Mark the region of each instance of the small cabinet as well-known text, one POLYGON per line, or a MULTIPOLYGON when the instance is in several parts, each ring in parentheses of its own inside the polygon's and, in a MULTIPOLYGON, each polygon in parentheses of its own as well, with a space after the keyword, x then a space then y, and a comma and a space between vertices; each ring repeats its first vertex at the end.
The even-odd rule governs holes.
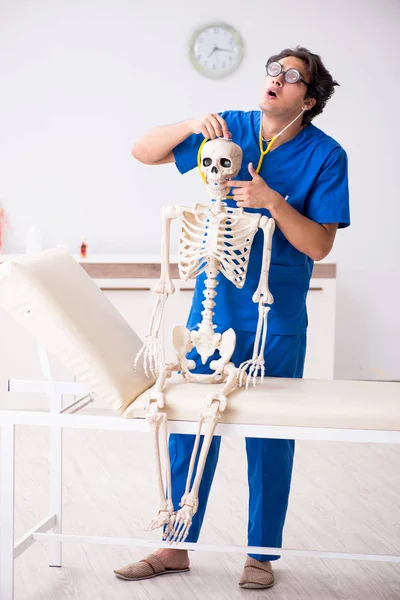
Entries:
POLYGON ((307 298, 308 325, 307 338, 307 349, 304 376, 305 378, 320 379, 334 379, 334 358, 335 336, 336 284, 335 279, 312 279, 307 298))

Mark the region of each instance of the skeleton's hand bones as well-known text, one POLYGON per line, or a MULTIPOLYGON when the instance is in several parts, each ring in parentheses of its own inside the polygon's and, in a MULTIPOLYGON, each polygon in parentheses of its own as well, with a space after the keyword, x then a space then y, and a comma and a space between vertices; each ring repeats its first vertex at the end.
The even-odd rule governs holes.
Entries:
POLYGON ((283 197, 277 192, 271 189, 261 176, 255 171, 252 163, 249 163, 248 169, 252 179, 251 181, 233 181, 234 188, 233 191, 233 198, 236 202, 239 208, 263 208, 273 212, 278 204, 285 201, 283 197))
POLYGON ((263 381, 265 373, 265 362, 263 358, 257 357, 257 358, 246 361, 241 364, 238 370, 238 381, 241 388, 245 382, 246 390, 247 390, 251 381, 252 381, 254 388, 256 385, 257 377, 260 372, 261 378, 261 382, 263 381), (245 372, 248 371, 248 374, 245 372))

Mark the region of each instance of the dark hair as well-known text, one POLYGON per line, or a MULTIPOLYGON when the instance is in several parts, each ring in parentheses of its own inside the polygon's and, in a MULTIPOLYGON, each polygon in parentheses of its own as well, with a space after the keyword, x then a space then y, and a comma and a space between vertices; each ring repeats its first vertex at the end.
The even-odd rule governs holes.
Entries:
POLYGON ((306 99, 310 97, 315 98, 316 102, 312 109, 305 112, 302 119, 303 124, 309 124, 313 118, 322 112, 327 102, 334 93, 334 86, 340 85, 332 77, 328 70, 325 68, 319 55, 314 54, 304 47, 298 46, 293 49, 283 49, 280 53, 270 57, 267 62, 266 66, 272 62, 275 62, 287 57, 295 57, 301 60, 305 63, 307 71, 310 77, 310 83, 307 89, 306 99))

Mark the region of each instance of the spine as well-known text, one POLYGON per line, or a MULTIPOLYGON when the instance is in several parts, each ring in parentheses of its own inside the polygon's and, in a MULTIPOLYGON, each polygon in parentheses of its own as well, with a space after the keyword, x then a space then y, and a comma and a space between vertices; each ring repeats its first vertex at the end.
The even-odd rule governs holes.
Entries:
POLYGON ((206 270, 207 276, 205 283, 205 288, 203 292, 205 299, 202 303, 204 309, 202 312, 202 321, 199 325, 199 332, 213 334, 214 332, 215 326, 212 321, 214 313, 213 309, 217 303, 214 300, 217 294, 216 287, 218 284, 217 277, 219 270, 219 261, 213 257, 208 260, 208 265, 206 270))

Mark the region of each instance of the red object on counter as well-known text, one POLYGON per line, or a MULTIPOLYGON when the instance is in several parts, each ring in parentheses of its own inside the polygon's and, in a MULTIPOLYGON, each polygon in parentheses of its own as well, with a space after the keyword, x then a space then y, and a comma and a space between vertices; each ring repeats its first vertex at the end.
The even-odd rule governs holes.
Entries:
POLYGON ((81 258, 86 258, 87 256, 87 244, 83 238, 80 248, 80 254, 81 258))

